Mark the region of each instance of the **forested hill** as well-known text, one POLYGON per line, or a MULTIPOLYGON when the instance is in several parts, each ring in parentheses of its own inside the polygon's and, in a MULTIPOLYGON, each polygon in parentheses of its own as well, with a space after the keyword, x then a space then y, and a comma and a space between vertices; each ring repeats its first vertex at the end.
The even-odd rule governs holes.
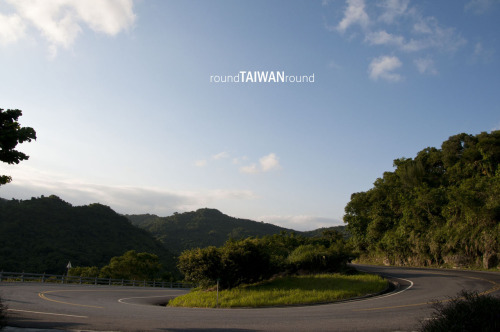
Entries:
POLYGON ((487 268, 497 267, 499 262, 500 230, 500 131, 484 132, 478 135, 459 134, 451 137, 438 148, 427 148, 419 152, 415 158, 402 158, 394 161, 395 171, 385 172, 382 177, 376 180, 373 188, 366 192, 354 193, 346 207, 344 221, 348 223, 351 240, 361 257, 367 260, 403 265, 479 266, 487 268))
POLYGON ((99 204, 93 204, 86 206, 73 206, 55 196, 46 197, 42 197, 24 201, 0 199, 0 270, 9 271, 44 272, 62 274, 69 260, 73 266, 96 266, 101 267, 109 263, 111 257, 123 255, 127 250, 135 250, 139 252, 148 252, 158 255, 163 266, 170 271, 174 271, 175 263, 173 255, 158 241, 145 231, 133 225, 124 217, 117 214, 109 207, 99 204))
POLYGON ((215 209, 203 208, 193 212, 177 213, 171 216, 163 217, 148 214, 144 215, 125 215, 134 224, 150 232, 170 250, 179 253, 186 249, 211 246, 221 246, 230 238, 236 239, 245 238, 251 236, 262 236, 276 234, 280 233, 281 231, 294 232, 293 230, 266 223, 243 219, 236 218, 226 215, 215 209))

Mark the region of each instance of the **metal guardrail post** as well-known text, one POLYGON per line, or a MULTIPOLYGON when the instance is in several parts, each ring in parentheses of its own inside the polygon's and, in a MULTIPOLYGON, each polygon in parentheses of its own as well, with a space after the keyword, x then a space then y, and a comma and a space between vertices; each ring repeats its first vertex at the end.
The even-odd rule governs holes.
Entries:
POLYGON ((24 282, 24 271, 21 275, 21 282, 24 282))

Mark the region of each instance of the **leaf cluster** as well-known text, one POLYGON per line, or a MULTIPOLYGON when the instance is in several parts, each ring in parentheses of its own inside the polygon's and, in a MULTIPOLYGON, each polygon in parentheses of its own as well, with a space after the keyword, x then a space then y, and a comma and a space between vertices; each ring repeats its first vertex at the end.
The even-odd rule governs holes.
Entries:
MULTIPOLYGON (((22 127, 18 121, 19 117, 22 115, 22 111, 17 109, 9 109, 5 111, 0 108, 0 161, 10 164, 17 164, 21 161, 26 160, 29 158, 25 153, 15 150, 17 145, 24 142, 31 142, 31 140, 36 140, 36 133, 34 129, 30 127, 22 127)), ((10 176, 2 175, 0 178, 0 185, 8 183, 12 180, 10 176)))

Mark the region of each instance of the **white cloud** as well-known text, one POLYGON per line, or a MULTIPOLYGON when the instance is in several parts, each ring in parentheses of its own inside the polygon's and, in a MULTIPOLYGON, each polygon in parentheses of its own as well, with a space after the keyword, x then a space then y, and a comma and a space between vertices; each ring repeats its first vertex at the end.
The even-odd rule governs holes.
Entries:
POLYGON ((368 16, 364 9, 365 5, 364 0, 347 0, 347 6, 344 12, 344 17, 339 23, 337 27, 337 31, 343 32, 350 26, 354 24, 358 24, 363 27, 367 27, 370 21, 368 16))
POLYGON ((217 160, 222 159, 229 158, 229 154, 228 153, 224 151, 225 152, 221 152, 212 156, 212 159, 217 160))
POLYGON ((498 5, 499 1, 489 0, 470 0, 464 7, 465 11, 471 11, 478 15, 483 14, 490 10, 494 5, 498 5))
POLYGON ((198 160, 196 161, 195 162, 195 166, 198 167, 203 167, 207 165, 207 160, 198 160))
POLYGON ((0 44, 5 45, 10 43, 14 43, 25 36, 25 25, 19 15, 15 14, 13 15, 4 15, 0 13, 0 44))
POLYGON ((421 74, 428 74, 435 75, 437 74, 437 70, 435 69, 434 62, 432 59, 428 58, 421 58, 414 60, 414 63, 421 74))
POLYGON ((373 59, 369 66, 369 75, 373 80, 377 80, 380 78, 390 81, 396 82, 402 80, 402 76, 393 71, 402 66, 401 61, 397 57, 393 56, 380 56, 380 57, 373 59))
MULTIPOLYGON (((60 46, 67 49, 72 46, 77 37, 83 30, 82 25, 86 25, 93 31, 113 36, 123 30, 130 28, 135 20, 135 15, 133 12, 133 4, 132 0, 87 0, 83 1, 75 0, 6 0, 17 12, 16 17, 21 20, 20 27, 23 24, 30 24, 36 28, 49 43, 49 49, 51 53, 55 54, 60 46)), ((23 36, 17 34, 17 40, 23 36)), ((0 29, 4 28, 0 23, 0 29)))
POLYGON ((457 51, 461 47, 465 45, 467 41, 459 35, 455 33, 455 28, 450 28, 442 27, 434 17, 423 17, 417 14, 414 14, 415 23, 413 25, 413 32, 416 36, 416 39, 412 39, 403 46, 403 50, 411 52, 419 51, 424 49, 433 48, 443 51, 452 53, 457 51))
POLYGON ((387 0, 377 5, 384 9, 384 13, 380 15, 379 20, 389 24, 393 23, 396 17, 398 17, 404 14, 408 8, 409 0, 387 0))
POLYGON ((405 44, 404 43, 404 37, 398 35, 394 35, 389 33, 384 30, 379 31, 367 33, 365 37, 365 41, 366 41, 373 45, 395 45, 400 47, 405 44))
POLYGON ((261 167, 262 171, 265 172, 270 171, 274 169, 279 169, 280 167, 279 161, 277 157, 274 153, 270 153, 269 155, 263 157, 259 160, 261 167))
POLYGON ((259 159, 259 165, 254 163, 240 168, 240 171, 244 173, 252 174, 272 171, 273 170, 281 169, 281 165, 279 164, 279 160, 275 153, 271 153, 265 156, 264 156, 259 159))
MULTIPOLYGON (((409 0, 392 0, 376 1, 346 0, 342 18, 334 29, 327 28, 342 34, 350 27, 357 25, 362 27, 363 42, 371 46, 378 47, 382 46, 388 49, 393 53, 398 52, 405 52, 405 57, 414 56, 409 60, 414 62, 419 70, 428 73, 437 73, 434 63, 424 62, 419 52, 425 51, 434 58, 437 54, 454 53, 467 44, 467 40, 458 33, 455 28, 442 25, 435 17, 423 14, 419 6, 411 6, 409 0)), ((369 75, 374 80, 381 78, 392 81, 400 81, 403 77, 393 71, 402 65, 396 56, 375 59, 370 65, 369 75)), ((354 35, 349 35, 349 41, 357 37, 354 35)))
POLYGON ((484 63, 489 63, 493 58, 495 52, 491 49, 488 49, 483 46, 482 42, 477 42, 474 47, 474 50, 472 58, 473 62, 477 62, 480 61, 484 63))
POLYGON ((119 213, 137 214, 142 213, 151 213, 164 216, 172 214, 173 212, 190 211, 211 205, 223 205, 227 201, 253 200, 258 197, 251 191, 238 189, 220 189, 189 191, 177 191, 151 187, 104 185, 83 182, 79 180, 34 171, 28 172, 26 166, 24 170, 8 171, 13 178, 13 182, 2 187, 1 197, 7 199, 27 199, 44 195, 48 196, 54 194, 75 205, 83 205, 97 202, 109 206, 119 213))
POLYGON ((250 165, 240 167, 240 171, 243 173, 252 174, 259 173, 260 171, 255 163, 250 165))
POLYGON ((313 230, 324 227, 331 227, 336 226, 343 225, 343 222, 337 219, 331 218, 320 217, 307 215, 269 215, 267 216, 262 216, 257 219, 259 220, 295 230, 302 231, 306 231, 313 230))

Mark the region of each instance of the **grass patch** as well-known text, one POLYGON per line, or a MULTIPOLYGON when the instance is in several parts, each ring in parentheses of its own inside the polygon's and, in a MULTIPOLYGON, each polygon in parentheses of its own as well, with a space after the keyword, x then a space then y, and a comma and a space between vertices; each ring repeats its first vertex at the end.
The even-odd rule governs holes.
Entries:
MULTIPOLYGON (((275 306, 326 303, 379 292, 385 289, 388 285, 387 281, 377 275, 363 274, 350 275, 332 274, 322 274, 318 275, 296 276, 283 277, 270 281, 253 285, 242 286, 228 290, 219 291, 219 307, 225 308, 246 307, 256 307, 275 306)), ((168 306, 182 307, 216 308, 216 291, 209 291, 197 289, 185 295, 176 298, 169 302, 168 306)))

